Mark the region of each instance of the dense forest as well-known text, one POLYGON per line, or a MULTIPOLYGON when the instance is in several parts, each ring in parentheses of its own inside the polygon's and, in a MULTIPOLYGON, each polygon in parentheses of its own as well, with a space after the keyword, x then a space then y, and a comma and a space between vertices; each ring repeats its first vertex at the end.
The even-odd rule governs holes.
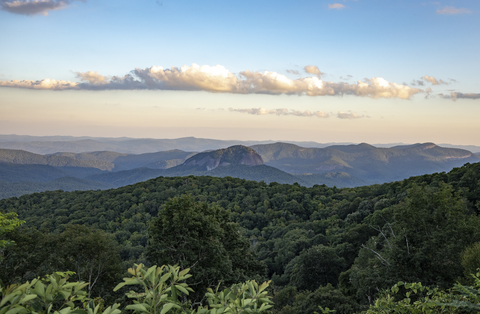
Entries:
POLYGON ((129 302, 122 291, 112 291, 133 263, 142 263, 148 266, 169 264, 191 269, 192 280, 189 285, 194 291, 187 298, 191 304, 203 304, 207 288, 223 287, 254 279, 258 282, 272 280, 268 288, 274 303, 271 309, 274 313, 314 313, 319 311, 318 305, 341 313, 355 313, 372 309, 392 286, 404 293, 413 286, 394 286, 399 282, 421 282, 424 286, 447 291, 456 284, 473 285, 475 280, 470 275, 480 267, 480 163, 464 165, 449 172, 413 177, 402 181, 361 187, 340 189, 317 185, 311 187, 250 181, 228 177, 222 178, 202 176, 162 177, 112 190, 67 192, 59 191, 38 193, 0 200, 0 211, 6 213, 15 212, 25 223, 13 231, 2 235, 2 239, 16 243, 1 249, 0 278, 4 285, 23 282, 58 271, 76 271, 75 279, 91 282, 87 289, 89 296, 103 298, 106 303, 129 302))

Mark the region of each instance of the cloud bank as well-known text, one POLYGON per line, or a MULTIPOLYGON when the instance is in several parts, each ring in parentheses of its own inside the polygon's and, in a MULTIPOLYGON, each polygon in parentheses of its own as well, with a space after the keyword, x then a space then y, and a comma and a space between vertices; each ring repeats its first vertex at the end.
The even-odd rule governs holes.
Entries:
POLYGON ((358 114, 351 112, 345 112, 339 111, 337 114, 337 118, 342 119, 356 119, 363 118, 366 116, 359 116, 358 114))
POLYGON ((257 108, 239 109, 235 109, 230 107, 228 110, 234 112, 238 112, 245 113, 253 115, 276 115, 281 116, 279 115, 286 116, 291 115, 295 116, 306 117, 329 118, 329 114, 325 112, 320 111, 310 112, 309 110, 303 111, 293 110, 289 110, 285 108, 273 109, 257 108))
POLYGON ((9 87, 37 89, 63 90, 67 89, 86 90, 131 90, 136 89, 201 91, 242 94, 300 95, 317 96, 352 95, 361 97, 410 99, 415 94, 424 92, 423 90, 405 85, 389 82, 382 78, 376 77, 351 84, 344 82, 332 82, 324 81, 317 77, 306 77, 293 80, 275 72, 265 71, 261 72, 246 70, 236 75, 230 72, 224 67, 220 65, 213 66, 192 64, 191 66, 185 65, 181 67, 164 68, 160 66, 154 66, 143 69, 137 68, 123 76, 104 76, 95 71, 81 72, 75 72, 80 82, 74 82, 50 79, 35 81, 21 81, 17 80, 5 81, 0 81, 0 87, 9 87))
MULTIPOLYGON (((66 8, 69 4, 76 0, 16 0, 12 1, 6 0, 0 0, 0 9, 11 13, 23 15, 34 15, 41 14, 45 16, 48 15, 48 11, 60 10, 66 8)), ((77 0, 80 1, 85 1, 83 0, 77 0)))
MULTIPOLYGON (((289 116, 309 117, 326 118, 331 117, 331 114, 325 112, 319 111, 312 112, 308 110, 304 111, 288 109, 284 108, 273 109, 257 108, 235 109, 231 107, 227 109, 231 112, 236 112, 245 113, 253 115, 257 115, 261 116, 266 115, 289 116)), ((340 119, 347 119, 351 120, 353 119, 368 118, 368 116, 361 115, 351 112, 345 112, 339 111, 335 116, 340 119)))
POLYGON ((480 99, 480 93, 465 93, 455 92, 451 92, 450 95, 439 94, 440 97, 446 99, 451 99, 454 101, 456 101, 458 99, 469 99, 473 100, 480 99))

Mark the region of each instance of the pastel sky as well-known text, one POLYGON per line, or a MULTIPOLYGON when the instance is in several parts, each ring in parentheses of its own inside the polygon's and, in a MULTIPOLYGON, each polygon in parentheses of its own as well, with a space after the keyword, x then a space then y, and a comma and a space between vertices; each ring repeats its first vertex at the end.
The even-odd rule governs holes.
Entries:
POLYGON ((271 1, 181 0, 0 0, 0 134, 175 138, 189 136, 222 139, 258 140, 287 140, 329 142, 406 143, 429 142, 480 145, 480 0, 427 2, 404 0, 271 1))

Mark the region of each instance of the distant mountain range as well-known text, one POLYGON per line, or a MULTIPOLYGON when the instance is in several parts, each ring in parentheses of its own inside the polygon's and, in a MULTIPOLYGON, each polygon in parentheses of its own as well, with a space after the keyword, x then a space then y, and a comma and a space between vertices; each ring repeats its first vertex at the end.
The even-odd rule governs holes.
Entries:
MULTIPOLYGON (((468 162, 472 163, 480 161, 480 156, 464 149, 441 147, 432 143, 405 145, 399 145, 389 148, 375 147, 365 143, 353 145, 332 145, 322 148, 304 147, 288 143, 257 144, 248 147, 239 145, 197 153, 178 149, 138 154, 112 151, 77 152, 56 152, 43 155, 16 149, 0 149, 0 198, 54 189, 73 190, 107 189, 131 184, 161 176, 171 176, 204 175, 221 177, 229 176, 259 181, 306 185, 325 184, 329 186, 350 187, 401 180, 413 176, 451 170, 468 162)), ((15 137, 18 143, 28 144, 35 143, 40 150, 50 150, 58 143, 69 145, 77 141, 62 137, 50 142, 27 142, 31 137, 15 137), (56 144, 43 149, 39 143, 56 144)), ((194 146, 203 141, 204 145, 219 145, 221 141, 190 138, 170 140, 194 146)), ((137 141, 130 139, 107 139, 113 142, 137 141)), ((0 136, 0 144, 7 144, 5 136, 0 136)), ((102 144, 106 143, 89 139, 82 139, 80 141, 92 141, 102 144)))
POLYGON ((390 148, 378 148, 365 143, 354 145, 336 145, 325 148, 307 148, 285 143, 277 143, 264 145, 255 145, 251 147, 261 155, 266 164, 292 174, 322 174, 336 172, 345 173, 368 184, 388 182, 404 179, 413 176, 436 172, 448 171, 469 162, 479 162, 480 156, 466 150, 440 147, 432 143, 397 146, 390 148))
MULTIPOLYGON (((3 135, 0 135, 0 148, 23 150, 39 154, 53 154, 59 152, 66 152, 77 153, 101 151, 108 151, 129 154, 135 154, 152 153, 177 149, 190 152, 199 152, 207 150, 214 150, 228 147, 238 145, 250 146, 262 144, 270 144, 278 142, 273 140, 257 141, 219 140, 190 137, 171 139, 132 138, 124 137, 116 138, 94 137, 52 136, 3 135)), ((281 142, 293 144, 303 147, 312 148, 323 148, 335 145, 341 145, 358 144, 351 142, 337 142, 321 143, 310 141, 281 141, 281 142)), ((465 149, 475 153, 480 153, 480 146, 466 145, 439 144, 441 147, 465 149)), ((373 146, 389 148, 394 146, 405 145, 404 143, 391 143, 389 144, 373 144, 373 146)))

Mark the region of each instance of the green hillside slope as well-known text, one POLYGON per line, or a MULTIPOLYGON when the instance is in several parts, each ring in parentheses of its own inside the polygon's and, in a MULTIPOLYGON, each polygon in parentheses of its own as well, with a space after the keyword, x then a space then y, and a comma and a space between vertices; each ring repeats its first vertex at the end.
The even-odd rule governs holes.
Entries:
POLYGON ((63 156, 79 160, 97 160, 107 162, 114 165, 113 171, 129 170, 137 168, 145 167, 153 169, 166 169, 181 164, 188 158, 196 154, 192 152, 187 152, 179 150, 172 150, 168 151, 162 151, 153 153, 135 154, 129 154, 106 151, 80 153, 58 152, 49 156, 63 156))
POLYGON ((478 156, 466 150, 440 147, 432 143, 398 146, 391 148, 379 148, 364 143, 356 145, 337 145, 324 148, 306 148, 284 143, 276 143, 274 144, 258 145, 252 146, 262 157, 266 164, 280 169, 286 172, 299 174, 304 173, 320 174, 334 172, 345 172, 363 182, 380 183, 404 179, 411 176, 442 171, 448 171, 454 167, 460 166, 467 162, 478 162, 478 156))
POLYGON ((82 178, 91 175, 102 173, 100 169, 95 168, 73 167, 55 167, 47 165, 27 164, 17 164, 0 162, 0 180, 10 182, 28 181, 41 182, 46 182, 55 179, 68 176, 82 178))
POLYGON ((290 174, 284 172, 276 168, 264 165, 257 166, 233 165, 219 167, 210 171, 205 171, 202 167, 194 166, 179 166, 163 170, 159 169, 140 168, 116 172, 98 174, 86 177, 86 179, 106 183, 116 187, 119 187, 144 181, 162 176, 167 177, 187 176, 192 175, 196 176, 231 177, 257 181, 263 181, 268 183, 272 182, 276 182, 284 184, 292 184, 296 182, 305 185, 311 185, 302 179, 290 174))
POLYGON ((17 197, 28 194, 39 192, 62 190, 67 191, 101 190, 111 188, 111 186, 107 184, 93 181, 70 177, 62 177, 46 182, 33 182, 29 181, 17 182, 12 182, 0 181, 0 199, 3 199, 13 197, 17 197))
POLYGON ((50 155, 59 156, 63 156, 73 158, 79 160, 98 160, 106 162, 112 163, 119 157, 123 156, 127 156, 129 154, 124 153, 120 153, 112 151, 95 151, 93 152, 78 153, 66 152, 57 152, 50 155))
POLYGON ((95 168, 102 170, 112 170, 114 166, 112 163, 94 159, 88 160, 81 160, 65 156, 55 155, 40 155, 20 150, 0 149, 0 162, 19 164, 31 164, 46 165, 58 167, 72 167, 95 168))

